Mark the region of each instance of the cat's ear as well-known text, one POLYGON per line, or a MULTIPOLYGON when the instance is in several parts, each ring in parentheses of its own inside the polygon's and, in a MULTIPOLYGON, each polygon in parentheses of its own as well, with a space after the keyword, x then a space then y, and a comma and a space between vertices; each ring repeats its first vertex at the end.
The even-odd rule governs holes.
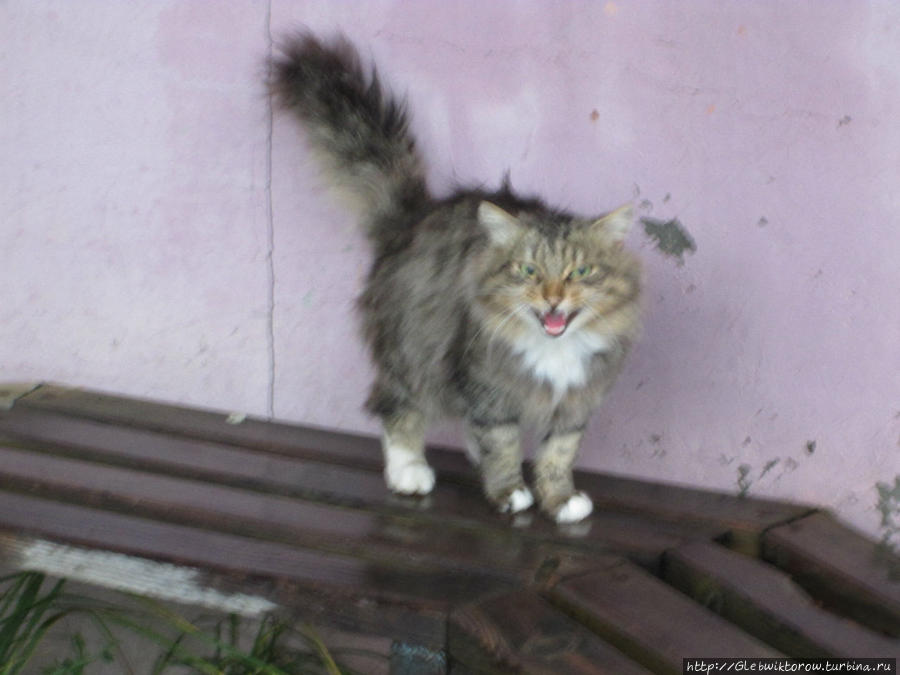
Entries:
POLYGON ((482 201, 479 205, 477 213, 478 222, 490 237, 491 242, 499 246, 507 246, 513 243, 522 231, 521 225, 515 217, 499 207, 487 201, 482 201))
POLYGON ((634 220, 634 214, 632 205, 628 203, 609 213, 599 218, 590 225, 590 229, 597 234, 611 240, 618 245, 622 245, 631 227, 634 220))

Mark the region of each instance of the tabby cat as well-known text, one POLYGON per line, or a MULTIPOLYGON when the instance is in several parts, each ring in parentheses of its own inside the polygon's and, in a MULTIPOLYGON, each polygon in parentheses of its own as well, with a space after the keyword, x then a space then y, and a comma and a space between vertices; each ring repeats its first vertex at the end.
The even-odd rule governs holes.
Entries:
POLYGON ((534 486, 542 511, 559 523, 580 521, 592 511, 591 498, 574 488, 572 470, 589 416, 610 388, 638 331, 639 262, 622 247, 633 218, 628 205, 598 218, 582 218, 513 193, 507 179, 496 193, 466 188, 440 200, 428 191, 422 160, 411 137, 404 105, 382 89, 376 72, 364 69, 355 48, 343 37, 326 42, 308 33, 290 37, 272 64, 271 88, 279 103, 299 119, 330 182, 353 208, 372 245, 374 258, 360 302, 364 333, 378 371, 366 406, 383 424, 384 477, 389 488, 399 494, 422 495, 431 492, 436 478, 423 453, 427 423, 448 414, 465 420, 467 453, 479 468, 486 497, 502 512, 514 513, 531 507, 534 499, 521 471, 520 424, 540 429, 542 438, 534 466, 534 486))

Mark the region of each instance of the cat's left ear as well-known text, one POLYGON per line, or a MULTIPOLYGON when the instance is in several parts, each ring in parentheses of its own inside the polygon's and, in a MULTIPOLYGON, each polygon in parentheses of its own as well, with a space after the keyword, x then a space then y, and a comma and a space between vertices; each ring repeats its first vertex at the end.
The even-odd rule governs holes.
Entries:
POLYGON ((619 246, 623 245, 626 237, 632 226, 634 219, 634 212, 631 203, 624 205, 613 211, 601 217, 595 221, 589 226, 592 231, 611 240, 619 246))
POLYGON ((522 228, 517 218, 490 202, 484 200, 479 204, 477 215, 479 223, 489 236, 492 243, 501 246, 509 246, 517 239, 522 232, 522 228))

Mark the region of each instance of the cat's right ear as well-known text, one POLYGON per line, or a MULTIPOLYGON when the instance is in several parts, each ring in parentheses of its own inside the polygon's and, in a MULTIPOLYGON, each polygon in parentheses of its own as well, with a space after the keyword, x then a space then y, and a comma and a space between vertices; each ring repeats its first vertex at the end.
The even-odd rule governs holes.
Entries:
POLYGON ((487 233, 492 243, 499 246, 509 246, 518 238, 522 231, 521 225, 515 217, 499 207, 488 201, 482 201, 479 205, 477 214, 478 222, 487 233))

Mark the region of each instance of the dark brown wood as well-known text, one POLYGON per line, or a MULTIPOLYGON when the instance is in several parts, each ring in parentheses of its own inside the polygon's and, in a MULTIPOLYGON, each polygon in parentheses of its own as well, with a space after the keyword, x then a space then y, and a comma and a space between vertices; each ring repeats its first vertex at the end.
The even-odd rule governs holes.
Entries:
MULTIPOLYGON (((37 453, 46 453, 123 467, 136 471, 178 476, 265 493, 399 514, 414 514, 416 519, 433 521, 435 527, 453 526, 508 535, 511 518, 495 513, 476 486, 439 479, 437 487, 425 500, 396 498, 385 488, 381 471, 265 452, 235 445, 168 436, 163 433, 76 418, 67 415, 19 407, 0 416, 0 441, 37 453)), ((687 541, 722 536, 722 531, 712 523, 702 527, 657 521, 642 513, 617 513, 613 510, 598 511, 587 524, 561 528, 530 511, 515 518, 519 537, 571 548, 624 554, 654 570, 663 550, 687 541)))
POLYGON ((777 656, 776 649, 793 654, 878 655, 898 642, 833 613, 847 612, 881 631, 896 631, 900 598, 891 572, 899 564, 869 541, 803 506, 734 496, 580 471, 575 480, 592 495, 596 510, 586 522, 561 528, 532 511, 512 517, 495 514, 481 494, 476 475, 458 451, 429 449, 429 457, 439 474, 436 490, 424 499, 401 499, 389 494, 382 479, 380 450, 376 439, 52 386, 0 388, 0 554, 23 554, 33 538, 190 567, 209 588, 271 599, 304 621, 393 638, 410 654, 443 654, 450 631, 450 672, 637 672, 636 663, 655 672, 680 673, 683 656, 777 656), (782 570, 725 547, 759 556, 761 551, 782 570), (812 595, 798 590, 788 573, 812 595))
POLYGON ((444 646, 446 615, 452 603, 476 598, 505 586, 495 578, 486 578, 456 570, 426 568, 418 569, 402 568, 335 554, 327 554, 277 542, 262 541, 168 523, 164 523, 21 495, 0 492, 0 530, 18 536, 34 537, 85 548, 114 552, 203 569, 239 581, 240 587, 264 594, 276 603, 287 603, 305 620, 325 623, 342 629, 388 636, 402 635, 421 644, 444 646))
POLYGON ((739 497, 732 494, 696 489, 673 484, 644 481, 590 472, 576 472, 576 483, 591 494, 597 509, 614 508, 619 511, 650 514, 657 520, 680 525, 692 524, 702 529, 714 525, 727 534, 720 538, 732 548, 753 555, 758 554, 760 537, 764 531, 773 526, 786 523, 813 512, 810 506, 752 497, 739 497))
MULTIPOLYGON (((382 464, 376 439, 355 435, 269 422, 249 417, 239 424, 228 424, 226 413, 200 410, 50 385, 44 385, 17 400, 16 407, 38 409, 196 438, 217 441, 308 458, 319 458, 329 462, 378 470, 382 464)), ((576 482, 591 493, 599 510, 636 513, 677 526, 691 523, 705 530, 713 528, 730 535, 732 547, 757 552, 760 533, 770 527, 788 522, 811 511, 810 507, 756 498, 747 498, 678 486, 579 471, 576 475, 576 482)), ((440 480, 477 486, 477 479, 460 452, 437 448, 429 450, 429 459, 439 471, 440 480)))
POLYGON ((548 597, 615 647, 654 672, 678 675, 682 674, 682 659, 689 657, 779 657, 777 652, 633 564, 624 561, 599 570, 565 580, 548 591, 548 597))
POLYGON ((528 591, 515 591, 481 600, 459 607, 451 614, 448 629, 448 647, 455 660, 471 672, 501 675, 520 673, 531 675, 628 675, 648 672, 564 614, 534 592, 528 591))
POLYGON ((666 553, 663 567, 665 580, 694 599, 787 655, 795 657, 879 657, 900 656, 900 642, 864 628, 853 621, 824 610, 784 572, 758 559, 736 553, 714 543, 692 543, 666 553))
POLYGON ((900 559, 888 550, 838 522, 826 513, 817 513, 766 532, 763 541, 763 557, 791 574, 796 581, 818 598, 869 626, 895 637, 900 636, 900 559))
POLYGON ((437 537, 433 524, 413 518, 355 510, 280 496, 261 494, 205 482, 141 472, 0 446, 0 489, 22 492, 52 499, 253 538, 297 544, 324 551, 342 553, 404 567, 468 571, 497 578, 508 583, 539 583, 550 579, 560 566, 589 566, 594 558, 552 548, 530 540, 523 540, 509 529, 489 534, 480 530, 468 530, 445 525, 437 537))
MULTIPOLYGON (((349 433, 336 434, 331 430, 281 424, 251 416, 244 417, 239 423, 228 423, 230 413, 182 406, 85 390, 46 384, 17 400, 15 407, 62 413, 71 416, 129 427, 159 431, 184 437, 237 445, 304 458, 319 458, 331 463, 342 463, 357 467, 368 466, 378 470, 382 464, 378 439, 349 433)), ((458 467, 465 468, 465 461, 459 456, 458 467)))

